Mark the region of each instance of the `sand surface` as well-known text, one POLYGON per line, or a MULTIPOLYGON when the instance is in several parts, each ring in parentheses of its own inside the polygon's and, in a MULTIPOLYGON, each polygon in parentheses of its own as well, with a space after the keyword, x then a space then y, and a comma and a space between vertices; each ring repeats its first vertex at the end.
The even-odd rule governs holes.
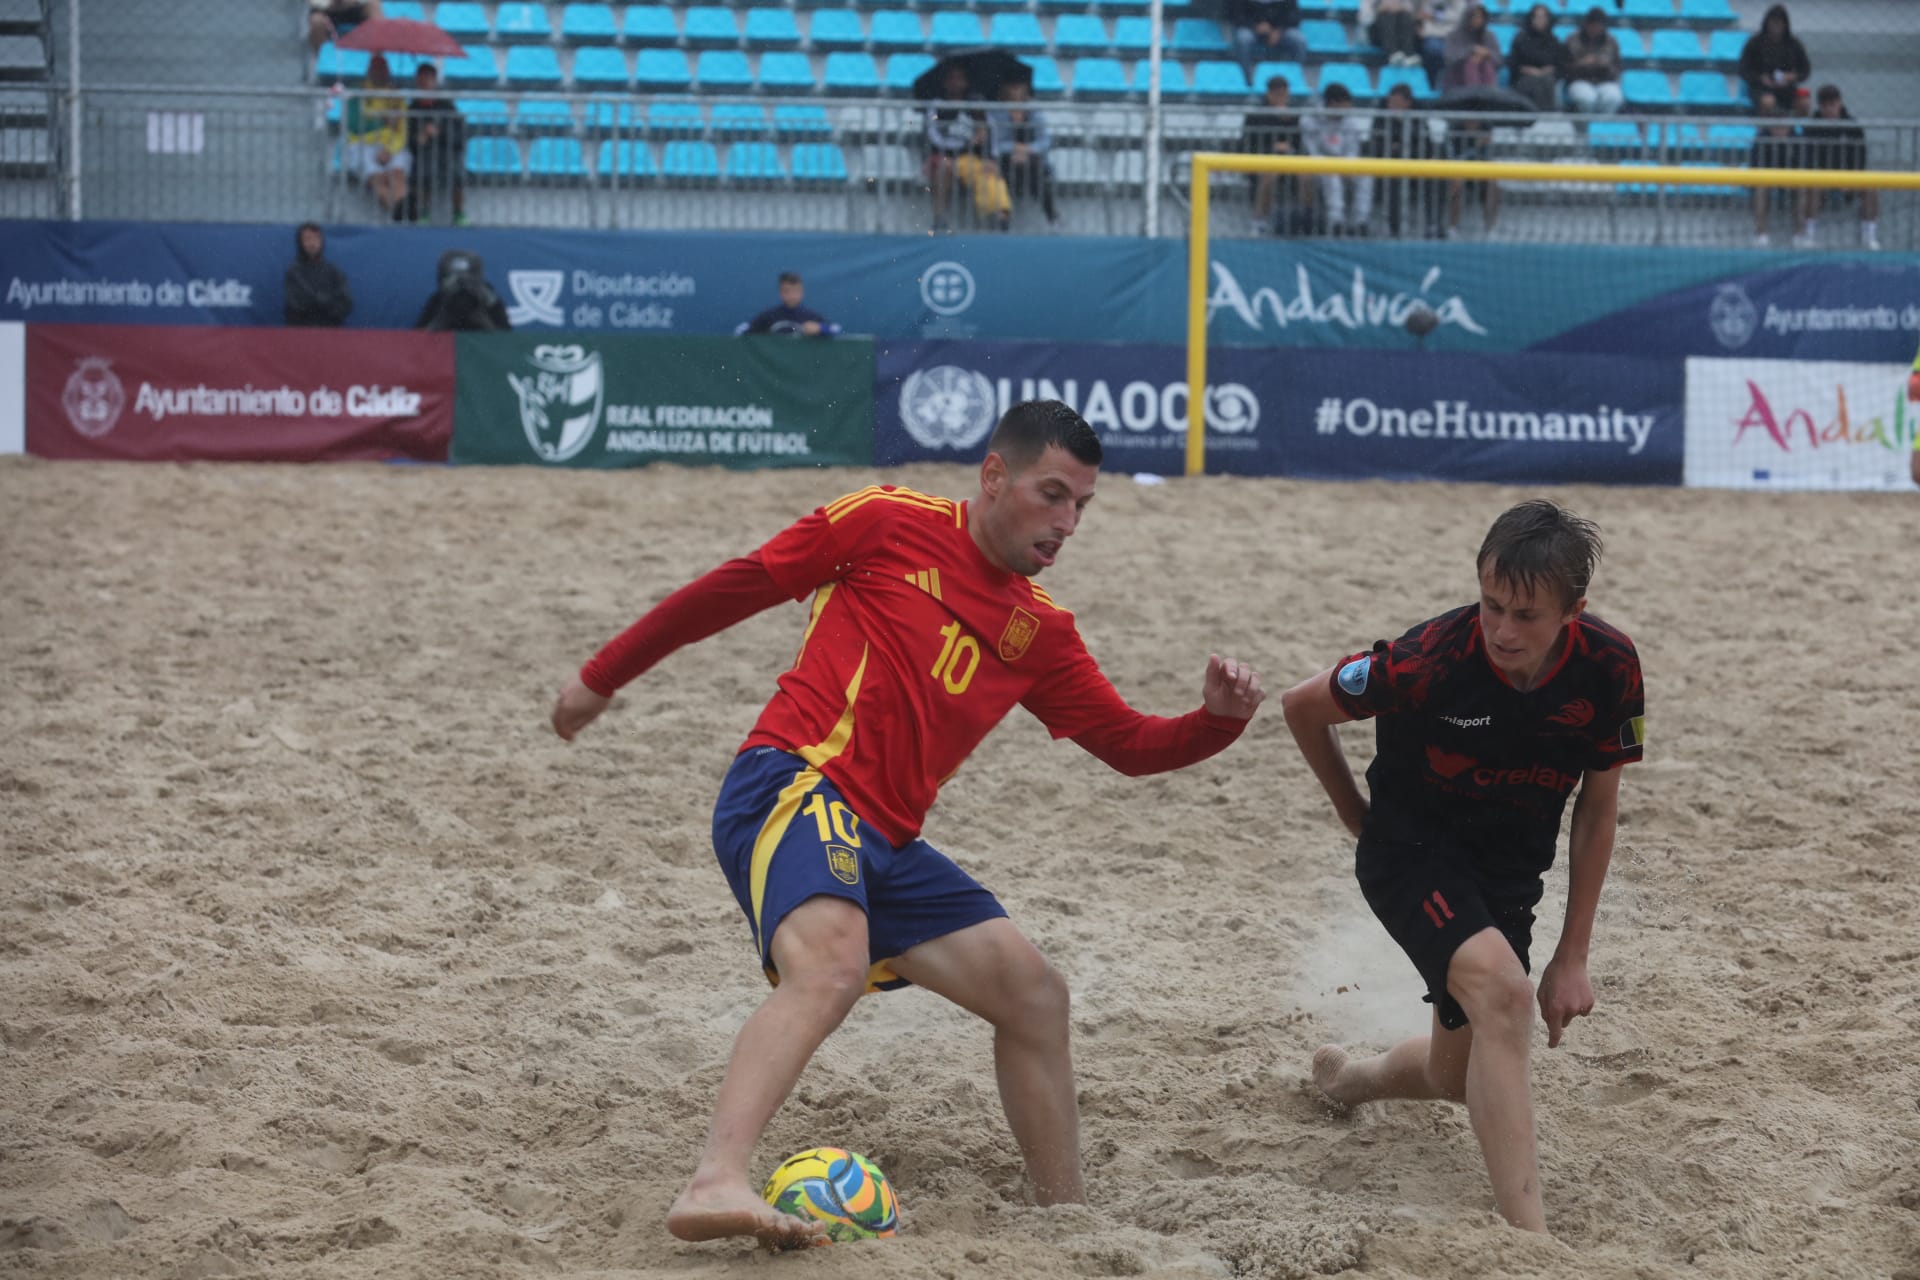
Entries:
MULTIPOLYGON (((707 826, 718 778, 799 638, 802 608, 779 608, 667 661, 571 748, 545 729, 550 697, 582 657, 662 594, 872 474, 47 465, 0 464, 0 1037, 0 1273, 55 1277, 630 1275, 804 1277, 1185 1276, 1920 1277, 1920 891, 1915 885, 1920 506, 1912 497, 1563 490, 1611 539, 1594 607, 1637 639, 1649 683, 1649 761, 1632 769, 1592 964, 1600 1006, 1534 1067, 1550 1242, 1499 1225, 1464 1111, 1443 1104, 1385 1103, 1337 1117, 1303 1087, 1311 1049, 1331 1038, 1378 1046, 1426 1026, 1414 974, 1367 914, 1350 876, 1350 850, 1270 705, 1235 749, 1186 773, 1128 781, 1017 712, 948 786, 927 833, 993 888, 1071 982, 1092 1206, 1033 1208, 998 1107, 983 1026, 922 991, 866 999, 816 1060, 761 1147, 759 1167, 823 1142, 863 1149, 893 1177, 908 1219, 897 1241, 768 1258, 741 1244, 678 1244, 661 1221, 698 1148, 731 1033, 765 993, 745 927, 712 860, 707 826)), ((1134 704, 1169 714, 1193 707, 1210 647, 1252 658, 1276 690, 1358 646, 1471 597, 1473 549, 1513 489, 1206 480, 1150 487, 1107 476, 1090 520, 1045 581, 1134 704)), ((965 497, 969 470, 919 467, 884 478, 965 497)), ((1552 954, 1566 878, 1552 874, 1534 954, 1552 954)))

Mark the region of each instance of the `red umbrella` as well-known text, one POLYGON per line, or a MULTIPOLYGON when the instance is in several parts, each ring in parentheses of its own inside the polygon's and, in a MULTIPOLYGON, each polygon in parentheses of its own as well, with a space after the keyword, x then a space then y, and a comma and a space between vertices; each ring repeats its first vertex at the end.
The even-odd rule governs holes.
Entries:
POLYGON ((360 23, 337 41, 337 48, 371 52, 400 53, 457 58, 463 56, 464 50, 456 40, 438 27, 417 20, 380 18, 360 23))

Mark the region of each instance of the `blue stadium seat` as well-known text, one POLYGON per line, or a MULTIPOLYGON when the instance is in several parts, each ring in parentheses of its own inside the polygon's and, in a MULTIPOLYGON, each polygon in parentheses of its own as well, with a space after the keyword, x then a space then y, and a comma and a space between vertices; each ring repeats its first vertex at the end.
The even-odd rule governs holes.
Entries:
POLYGON ((776 106, 773 113, 774 128, 780 137, 823 137, 832 135, 832 126, 825 108, 816 104, 783 103, 776 106))
POLYGON ((990 46, 1015 52, 1041 52, 1047 48, 1046 38, 1036 17, 1029 13, 997 13, 992 16, 986 40, 990 46))
POLYGON ((1614 37, 1620 49, 1623 63, 1645 62, 1649 56, 1648 50, 1639 32, 1628 28, 1613 28, 1610 32, 1614 37))
POLYGON ((556 51, 551 47, 529 46, 515 46, 507 48, 505 64, 505 79, 510 85, 529 88, 558 90, 562 83, 562 76, 556 51))
POLYGON ((653 102, 647 108, 647 131, 651 137, 698 137, 705 133, 704 114, 699 104, 690 102, 653 102))
POLYGON ((867 38, 857 13, 847 9, 822 9, 814 11, 809 26, 809 42, 812 48, 821 51, 840 49, 865 49, 867 38))
POLYGON ((747 10, 744 26, 744 35, 748 47, 756 49, 796 49, 802 41, 792 10, 762 7, 747 10))
POLYGON ((1081 58, 1073 65, 1072 91, 1075 98, 1094 99, 1124 97, 1128 91, 1126 75, 1119 61, 1110 57, 1081 58))
POLYGON ((498 6, 495 23, 495 41, 501 43, 533 43, 551 41, 552 35, 545 4, 523 0, 513 0, 498 6))
POLYGON ((1389 67, 1380 69, 1376 88, 1382 100, 1394 85, 1403 83, 1408 86, 1416 103, 1424 103, 1436 100, 1439 96, 1432 86, 1423 68, 1419 67, 1389 67))
POLYGON ((780 94, 809 93, 816 88, 810 61, 805 54, 795 51, 777 51, 761 54, 757 83, 763 92, 780 94))
POLYGON ((1053 58, 1045 55, 1030 55, 1020 59, 1033 69, 1032 90, 1035 96, 1043 98, 1057 98, 1065 93, 1066 85, 1053 58))
POLYGON ((563 10, 561 25, 561 38, 568 43, 583 44, 613 43, 618 37, 618 25, 610 5, 601 3, 568 3, 563 10))
POLYGON ((582 145, 576 137, 544 136, 531 140, 528 153, 528 174, 532 179, 548 181, 585 181, 589 177, 584 161, 582 145))
POLYGON ((1660 71, 1638 69, 1625 71, 1620 82, 1626 105, 1638 108, 1667 108, 1672 106, 1674 101, 1671 87, 1667 74, 1660 71))
POLYGON ((441 0, 435 10, 434 25, 464 43, 488 39, 491 33, 483 6, 470 0, 441 0))
POLYGON ((469 137, 466 144, 465 167, 469 174, 485 177, 519 177, 523 171, 518 143, 510 138, 498 136, 469 137))
POLYGON ((651 146, 643 142, 623 140, 611 141, 601 142, 597 155, 595 170, 603 179, 613 175, 621 179, 642 179, 656 177, 658 173, 651 146))
POLYGON ((1712 26, 1737 24, 1739 19, 1727 0, 1680 0, 1679 16, 1682 21, 1692 24, 1712 26))
POLYGON ((716 103, 709 109, 713 136, 728 138, 759 138, 765 135, 769 123, 765 108, 759 104, 743 103, 716 103))
POLYGON ((1100 53, 1112 48, 1112 43, 1106 25, 1099 17, 1088 14, 1063 14, 1056 21, 1053 43, 1055 51, 1062 54, 1100 53))
MULTIPOLYGON (((1163 98, 1185 97, 1189 92, 1188 78, 1184 67, 1178 62, 1163 60, 1161 67, 1161 90, 1163 98)), ((1133 85, 1134 91, 1144 97, 1148 92, 1151 73, 1150 59, 1143 59, 1136 61, 1133 85)))
POLYGON ((1638 25, 1656 25, 1673 22, 1676 18, 1674 0, 1623 0, 1619 12, 1620 20, 1638 25))
POLYGON ((1495 38, 1497 45, 1503 56, 1509 53, 1513 39, 1517 33, 1517 27, 1509 23, 1489 23, 1488 32, 1495 38))
POLYGON ((1026 9, 1031 7, 1028 0, 975 0, 975 7, 983 10, 1008 8, 1017 9, 1026 9))
POLYGON ((928 40, 929 47, 935 50, 956 50, 979 47, 985 42, 985 35, 976 14, 937 9, 933 14, 928 40))
POLYGON ((382 17, 426 22, 426 15, 421 4, 411 0, 389 0, 381 6, 382 17))
POLYGON ((870 37, 871 47, 877 51, 924 49, 926 37, 919 15, 909 11, 896 9, 877 10, 871 17, 870 37))
POLYGON ((729 148, 724 171, 729 181, 764 182, 776 182, 785 180, 786 173, 777 148, 774 144, 762 141, 736 142, 729 148))
POLYGON ((689 48, 736 48, 740 41, 740 33, 737 20, 732 10, 717 6, 706 5, 690 7, 685 12, 682 34, 689 48))
POLYGON ((635 84, 638 91, 685 92, 690 90, 692 77, 685 54, 677 49, 643 48, 637 55, 635 67, 635 84))
POLYGON ((840 147, 832 143, 811 142, 796 144, 791 149, 792 177, 798 182, 821 183, 846 183, 849 175, 845 159, 840 147))
POLYGON ((1350 20, 1357 19, 1360 9, 1360 0, 1324 0, 1325 7, 1331 13, 1337 16, 1343 15, 1350 20))
POLYGON ((900 53, 889 57, 884 80, 879 84, 888 94, 903 96, 911 92, 914 81, 923 73, 934 65, 934 59, 929 55, 922 53, 900 53))
POLYGON ((1257 64, 1251 79, 1252 92, 1264 96, 1268 82, 1277 75, 1286 80, 1295 99, 1303 99, 1311 95, 1304 69, 1300 63, 1289 61, 1271 61, 1257 64))
POLYGON ((1326 57, 1347 57, 1353 49, 1344 25, 1337 21, 1320 19, 1302 21, 1299 31, 1310 54, 1326 57))
POLYGON ((1345 84, 1356 103, 1364 103, 1372 100, 1375 95, 1374 85, 1368 69, 1362 64, 1351 62, 1332 62, 1321 65, 1318 84, 1318 93, 1323 98, 1328 87, 1334 83, 1345 84))
POLYGON ((1192 55, 1226 54, 1230 47, 1219 23, 1210 19, 1181 18, 1175 20, 1172 36, 1164 48, 1176 53, 1192 55))
POLYGON ((563 101, 547 100, 521 101, 515 109, 514 122, 517 129, 526 133, 571 132, 575 124, 570 105, 563 101))
POLYGON ((828 54, 825 62, 823 79, 825 92, 831 95, 869 95, 877 92, 880 86, 878 74, 872 56, 862 52, 833 52, 828 54))
POLYGON ((587 46, 576 51, 573 68, 573 81, 576 86, 585 89, 621 89, 630 85, 631 80, 625 57, 621 50, 608 46, 587 46))
POLYGON ((661 151, 661 175, 669 180, 688 181, 702 181, 716 179, 720 172, 718 156, 712 144, 703 140, 683 140, 668 141, 661 151))
POLYGON ((1618 162, 1623 155, 1638 153, 1642 144, 1641 128, 1637 123, 1611 120, 1596 120, 1588 125, 1587 136, 1589 146, 1604 160, 1618 162))
POLYGON ((1736 154, 1728 158, 1744 161, 1757 137, 1758 131, 1755 126, 1736 124, 1714 124, 1707 127, 1706 142, 1709 150, 1736 154))
POLYGON ((467 131, 471 134, 494 132, 504 132, 508 127, 511 119, 508 104, 503 100, 495 98, 483 99, 455 99, 455 110, 464 118, 467 131))
POLYGON ((1742 101, 1729 88, 1726 75, 1720 71, 1695 70, 1683 72, 1679 78, 1678 103, 1685 108, 1713 111, 1730 111, 1742 107, 1742 101))
POLYGON ((1721 29, 1710 32, 1708 39, 1706 60, 1718 64, 1737 64, 1750 36, 1747 32, 1737 29, 1721 29))
POLYGON ((1672 28, 1653 31, 1647 50, 1650 60, 1661 64, 1691 66, 1702 61, 1703 51, 1698 34, 1689 28, 1672 28))
POLYGON ((1115 20, 1113 30, 1113 48, 1120 53, 1140 52, 1145 53, 1151 46, 1151 18, 1124 15, 1115 20))
POLYGON ((640 112, 633 104, 626 101, 611 101, 602 99, 588 102, 584 122, 589 131, 599 133, 615 132, 629 135, 638 131, 641 120, 640 112))
POLYGON ((1225 60, 1202 60, 1194 66, 1192 74, 1192 91, 1195 97, 1202 100, 1230 99, 1236 101, 1245 101, 1252 92, 1243 70, 1237 62, 1225 60))
POLYGON ((753 80, 749 63, 745 54, 734 50, 708 50, 699 54, 694 75, 701 91, 745 89, 752 85, 753 80))
POLYGON ((500 81, 493 48, 485 45, 467 45, 463 58, 443 60, 441 70, 443 83, 452 86, 496 86, 500 81))
MULTIPOLYGON (((1666 155, 1670 158, 1705 151, 1708 145, 1706 137, 1699 125, 1691 122, 1674 122, 1665 125, 1662 132, 1666 155)), ((1650 128, 1649 135, 1651 140, 1652 132, 1650 128)))
POLYGON ((638 45, 677 45, 679 38, 679 32, 672 10, 666 6, 652 5, 637 5, 626 8, 623 24, 624 38, 628 43, 638 45))
POLYGON ((338 49, 331 41, 321 46, 316 58, 316 76, 323 81, 335 81, 358 80, 365 76, 371 55, 363 51, 338 49))

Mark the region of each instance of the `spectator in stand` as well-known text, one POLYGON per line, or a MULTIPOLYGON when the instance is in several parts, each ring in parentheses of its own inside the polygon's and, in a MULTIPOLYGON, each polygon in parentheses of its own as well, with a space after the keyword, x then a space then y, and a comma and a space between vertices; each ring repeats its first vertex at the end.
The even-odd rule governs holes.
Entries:
POLYGON ((468 220, 464 212, 464 166, 466 125, 453 100, 434 95, 439 83, 437 66, 424 60, 416 70, 415 84, 418 94, 410 103, 407 139, 412 175, 411 190, 405 203, 404 221, 431 220, 431 207, 434 191, 444 188, 449 194, 453 225, 466 225, 468 220))
MULTIPOLYGON (((1762 91, 1757 100, 1756 109, 1763 122, 1750 149, 1749 167, 1756 169, 1789 169, 1801 167, 1800 143, 1787 110, 1771 91, 1762 91)), ((1768 226, 1771 206, 1780 189, 1755 186, 1751 195, 1755 227, 1755 242, 1758 247, 1768 247, 1770 243, 1768 226)))
MULTIPOLYGON (((383 213, 398 214, 407 195, 408 175, 412 161, 408 146, 406 121, 407 101, 400 97, 377 93, 349 99, 346 114, 346 166, 349 173, 362 179, 374 195, 383 213)), ((369 90, 389 90, 393 85, 386 57, 375 53, 369 61, 366 86, 369 90)))
POLYGON ((1426 0, 1421 12, 1421 42, 1422 62, 1428 74, 1430 84, 1438 89, 1445 68, 1447 42, 1457 29, 1468 6, 1468 0, 1426 0))
MULTIPOLYGON (((1491 157, 1491 123, 1486 117, 1453 120, 1447 138, 1447 148, 1450 158, 1463 161, 1488 161, 1491 157)), ((1476 181, 1471 184, 1473 193, 1479 196, 1483 204, 1484 230, 1490 237, 1496 229, 1500 202, 1500 188, 1496 181, 1476 181)), ((1448 180, 1448 224, 1445 235, 1449 238, 1457 238, 1469 184, 1465 179, 1448 180)))
MULTIPOLYGON (((1302 148, 1299 114, 1290 109, 1290 83, 1284 76, 1273 76, 1266 82, 1264 106, 1243 118, 1240 149, 1248 155, 1298 155, 1302 148)), ((1308 174, 1285 176, 1273 173, 1253 174, 1253 214, 1279 234, 1298 229, 1294 224, 1304 215, 1310 216, 1313 207, 1312 186, 1308 174)))
POLYGON ((1386 54, 1388 64, 1394 66, 1420 66, 1420 24, 1413 0, 1360 0, 1359 25, 1372 43, 1386 54))
POLYGON ((1476 3, 1469 6, 1459 24, 1448 38, 1445 47, 1445 65, 1441 81, 1442 91, 1471 87, 1485 87, 1497 84, 1503 58, 1496 38, 1490 30, 1485 5, 1476 3))
MULTIPOLYGON (((1353 158, 1360 157, 1371 135, 1371 122, 1365 114, 1352 112, 1352 94, 1344 84, 1335 83, 1324 89, 1322 110, 1302 120, 1302 139, 1309 155, 1353 158)), ((1374 188, 1374 176, 1323 174, 1316 177, 1331 235, 1368 235, 1374 188), (1347 198, 1349 187, 1352 198, 1350 204, 1347 198)))
POLYGON ((1776 3, 1766 11, 1760 30, 1744 44, 1738 66, 1738 74, 1746 86, 1749 100, 1757 105, 1762 91, 1772 92, 1783 105, 1810 78, 1811 66, 1804 45, 1792 34, 1790 18, 1785 5, 1776 3))
POLYGON ((1615 113, 1625 100, 1621 85, 1622 55, 1618 42, 1610 33, 1607 15, 1601 7, 1594 6, 1587 11, 1579 28, 1567 39, 1566 92, 1569 104, 1574 110, 1585 113, 1615 113))
POLYGON ((1299 0, 1226 0, 1226 25, 1242 68, 1250 82, 1258 62, 1268 60, 1304 61, 1307 52, 1305 42, 1299 32, 1299 0))
POLYGON ((807 337, 820 336, 835 336, 841 332, 841 326, 828 320, 822 315, 803 306, 804 284, 799 274, 790 271, 781 273, 778 279, 779 305, 762 311, 736 328, 736 335, 777 335, 807 337))
POLYGON ((946 231, 955 182, 972 190, 976 213, 983 222, 1002 231, 1010 226, 1011 200, 1004 179, 992 161, 984 156, 988 133, 984 114, 971 105, 973 94, 965 68, 955 63, 947 69, 942 86, 942 103, 928 106, 926 129, 929 152, 925 166, 933 203, 933 230, 937 233, 946 231))
MULTIPOLYGON (((1421 160, 1442 158, 1441 149, 1435 141, 1427 119, 1413 114, 1413 96, 1410 86, 1398 82, 1390 88, 1383 111, 1375 117, 1367 154, 1378 158, 1421 160)), ((1391 235, 1398 238, 1402 234, 1403 212, 1410 207, 1420 227, 1418 234, 1435 240, 1443 235, 1441 183, 1432 180, 1388 178, 1384 180, 1387 223, 1391 235)))
POLYGON ((1057 222, 1049 157, 1051 137, 1043 111, 1029 106, 1032 90, 1030 83, 1015 79, 1003 85, 999 96, 1005 105, 988 112, 989 151, 1008 187, 1010 195, 1038 198, 1049 224, 1057 222))
POLYGON ((317 49, 339 35, 343 35, 361 23, 381 16, 379 0, 309 0, 308 33, 311 47, 317 49))
POLYGON ((287 267, 283 282, 285 324, 294 327, 340 327, 354 308, 345 275, 338 266, 324 258, 325 238, 322 228, 317 223, 307 222, 299 227, 296 237, 296 260, 287 267))
MULTIPOLYGON (((1840 88, 1829 83, 1818 88, 1814 117, 1802 127, 1805 168, 1826 171, 1857 171, 1867 169, 1867 141, 1865 133, 1846 109, 1840 88)), ((1828 191, 1810 188, 1801 192, 1802 231, 1794 240, 1795 247, 1810 248, 1817 245, 1817 219, 1828 191)), ((1877 233, 1878 191, 1867 189, 1851 193, 1858 199, 1860 211, 1860 243, 1864 250, 1879 250, 1877 233)))
POLYGON ((1546 4, 1535 4, 1527 14, 1524 24, 1511 43, 1507 57, 1511 76, 1510 87, 1531 101, 1541 112, 1552 112, 1558 107, 1558 83, 1570 60, 1567 48, 1553 35, 1553 13, 1546 4))

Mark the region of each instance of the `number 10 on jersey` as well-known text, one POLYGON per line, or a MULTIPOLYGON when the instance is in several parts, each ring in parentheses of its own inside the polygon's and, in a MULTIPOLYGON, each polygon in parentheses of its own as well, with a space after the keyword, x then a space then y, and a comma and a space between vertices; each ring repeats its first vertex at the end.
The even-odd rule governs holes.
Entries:
POLYGON ((932 677, 940 680, 949 694, 958 695, 966 691, 980 663, 981 653, 977 640, 970 635, 963 635, 960 623, 956 621, 940 629, 944 644, 931 672, 932 677))

